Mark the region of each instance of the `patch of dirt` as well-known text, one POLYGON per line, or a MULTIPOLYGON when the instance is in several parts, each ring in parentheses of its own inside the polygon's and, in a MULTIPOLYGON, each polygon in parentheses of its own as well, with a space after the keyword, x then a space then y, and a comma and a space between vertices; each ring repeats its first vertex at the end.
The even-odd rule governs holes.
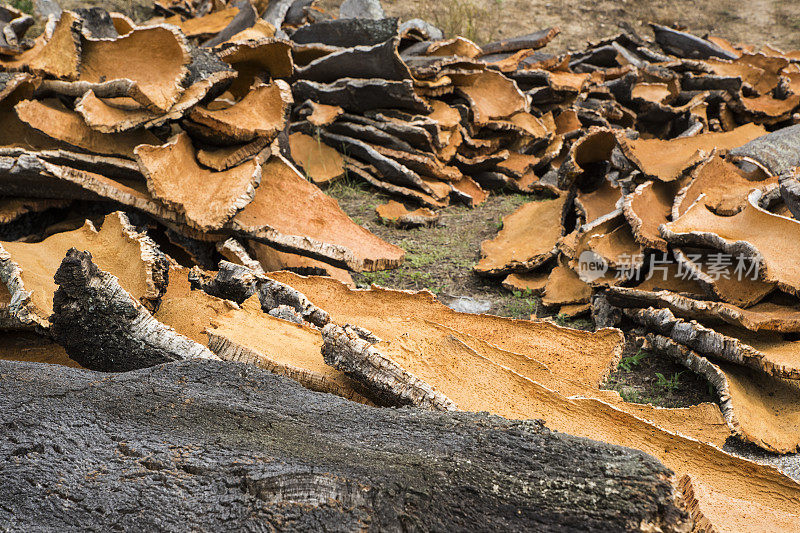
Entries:
POLYGON ((674 408, 695 405, 705 402, 718 403, 718 399, 710 385, 703 377, 692 372, 672 359, 665 355, 640 348, 633 335, 628 335, 620 365, 600 388, 618 391, 625 400, 631 403, 653 404, 657 406, 674 408))

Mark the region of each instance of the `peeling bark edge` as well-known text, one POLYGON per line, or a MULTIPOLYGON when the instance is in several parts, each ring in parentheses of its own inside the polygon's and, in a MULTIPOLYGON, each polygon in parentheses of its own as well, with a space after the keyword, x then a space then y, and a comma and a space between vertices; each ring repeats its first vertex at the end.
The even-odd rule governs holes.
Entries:
POLYGON ((70 248, 55 275, 55 282, 59 287, 54 296, 50 331, 54 340, 63 346, 69 357, 90 369, 114 372, 134 370, 172 361, 194 359, 218 359, 211 351, 156 320, 145 308, 120 286, 116 277, 101 270, 92 262, 91 254, 70 248))
POLYGON ((710 328, 704 326, 693 320, 687 321, 675 317, 669 309, 656 309, 652 307, 644 309, 624 309, 623 314, 629 319, 702 354, 715 357, 761 371, 778 378, 800 380, 800 368, 794 368, 770 362, 765 354, 735 338, 729 337, 710 328))
POLYGON ((322 352, 325 362, 343 372, 366 387, 379 403, 391 406, 414 406, 433 410, 446 411, 458 410, 454 402, 442 394, 434 390, 431 386, 405 370, 374 347, 349 326, 339 326, 335 324, 329 324, 322 329, 324 342, 322 352))

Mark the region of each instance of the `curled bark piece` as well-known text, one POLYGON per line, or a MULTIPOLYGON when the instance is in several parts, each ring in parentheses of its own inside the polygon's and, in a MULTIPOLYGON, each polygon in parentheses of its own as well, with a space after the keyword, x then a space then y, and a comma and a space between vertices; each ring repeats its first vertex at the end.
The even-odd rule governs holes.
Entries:
POLYGON ((257 291, 258 279, 257 274, 251 269, 244 265, 222 260, 219 264, 219 270, 212 278, 196 267, 191 270, 188 276, 192 288, 201 290, 214 297, 232 301, 240 305, 257 291))
POLYGON ((227 170, 237 166, 251 159, 267 147, 270 142, 268 138, 258 138, 246 144, 213 149, 201 149, 196 152, 197 161, 204 166, 219 172, 227 170))
POLYGON ((450 76, 455 84, 457 93, 465 97, 470 103, 470 107, 474 115, 474 121, 479 124, 486 123, 494 119, 500 119, 508 117, 522 111, 528 111, 528 103, 526 98, 519 89, 516 83, 499 72, 487 70, 476 74, 450 76))
POLYGON ((250 240, 247 244, 249 250, 265 272, 271 272, 284 270, 303 275, 313 275, 328 276, 340 281, 348 286, 356 286, 348 270, 335 267, 327 263, 296 254, 283 252, 266 244, 250 240))
MULTIPOLYGON (((191 58, 185 39, 175 28, 168 26, 140 27, 127 34, 114 40, 84 41, 82 45, 80 75, 79 80, 83 82, 98 83, 114 80, 132 82, 129 94, 125 94, 156 112, 166 112, 174 105, 184 90, 183 83, 189 72, 188 68, 191 58)), ((98 97, 102 93, 95 91, 98 97)))
POLYGON ((525 204, 514 213, 504 218, 503 228, 493 240, 483 242, 481 247, 482 259, 475 267, 475 272, 484 275, 498 275, 532 270, 554 256, 557 251, 556 244, 562 234, 561 217, 566 198, 562 197, 551 200, 542 200, 525 204), (530 239, 531 228, 537 228, 537 239, 530 239))
POLYGON ((358 333, 348 326, 341 327, 335 324, 329 324, 322 329, 323 341, 322 354, 326 363, 340 370, 370 390, 371 394, 382 404, 397 406, 410 405, 440 411, 449 411, 456 410, 455 404, 445 396, 439 393, 386 357, 369 343, 361 338, 358 333))
POLYGON ((706 207, 719 215, 728 216, 733 215, 740 211, 747 203, 747 197, 751 190, 758 188, 765 192, 777 184, 777 178, 773 177, 758 181, 754 181, 735 165, 724 160, 714 154, 705 162, 700 164, 691 174, 692 181, 676 194, 672 210, 672 219, 675 220, 684 214, 693 203, 703 194, 703 202, 706 207))
MULTIPOLYGON (((361 163, 353 159, 349 159, 345 161, 345 169, 349 172, 365 181, 377 189, 409 199, 430 207, 443 207, 449 204, 447 199, 436 199, 433 196, 415 189, 399 186, 382 180, 377 177, 382 175, 376 168, 366 164, 361 163)), ((472 201, 472 195, 468 201, 472 201)))
POLYGON ((314 185, 303 178, 295 168, 280 156, 274 156, 262 166, 263 179, 252 202, 235 216, 227 227, 243 238, 261 241, 279 248, 322 259, 335 264, 346 265, 355 271, 393 269, 402 263, 405 254, 401 248, 387 243, 356 224, 340 209, 336 201, 327 196, 314 185), (293 202, 284 202, 288 195, 294 198, 293 202))
POLYGON ((764 170, 768 175, 777 176, 785 173, 800 165, 800 125, 793 125, 761 136, 745 144, 730 150, 730 157, 736 161, 745 161, 755 164, 764 170))
POLYGON ((56 288, 52 278, 68 249, 74 246, 91 252, 100 267, 118 276, 127 292, 153 310, 166 289, 168 275, 166 258, 149 238, 135 230, 122 212, 116 212, 107 216, 100 231, 95 230, 89 222, 78 230, 56 234, 38 243, 23 243, 19 242, 3 243, 0 261, 0 277, 12 295, 10 310, 23 323, 48 327, 48 320, 53 310, 53 298, 56 288))
POLYGON ((181 133, 162 146, 140 145, 135 151, 138 162, 147 179, 147 186, 152 196, 174 210, 185 215, 188 223, 198 229, 205 231, 220 229, 241 210, 252 201, 261 179, 261 165, 254 160, 222 172, 211 172, 200 167, 195 158, 195 151, 187 134, 181 133))
POLYGON ((738 365, 722 362, 712 362, 699 354, 664 336, 648 334, 648 340, 654 349, 671 356, 695 372, 703 376, 712 384, 721 400, 721 408, 728 424, 738 437, 774 453, 793 453, 800 449, 800 440, 798 429, 800 425, 797 386, 756 371, 744 368, 738 365))
POLYGON ((748 196, 748 203, 741 212, 729 217, 721 217, 712 213, 699 200, 682 216, 673 222, 661 226, 662 237, 673 245, 693 245, 707 247, 729 254, 735 260, 740 257, 751 259, 759 270, 759 278, 768 283, 777 283, 778 288, 792 294, 800 294, 800 270, 796 261, 787 252, 784 242, 797 242, 800 237, 800 223, 792 219, 770 213, 757 205, 762 193, 756 189, 748 196))
POLYGON ((716 57, 724 59, 737 59, 736 55, 729 52, 712 42, 705 39, 699 38, 693 35, 656 24, 651 23, 650 25, 654 32, 656 41, 661 47, 666 52, 679 57, 689 58, 706 59, 712 57, 716 57))
POLYGON ((618 202, 621 198, 621 191, 618 186, 614 186, 610 181, 604 179, 596 190, 589 193, 578 192, 574 201, 576 209, 583 219, 584 224, 589 223, 616 210, 618 202))
POLYGON ((319 22, 301 27, 291 35, 292 42, 300 44, 319 43, 333 46, 346 48, 358 46, 370 46, 382 43, 396 36, 398 32, 398 20, 394 18, 385 18, 377 20, 358 18, 342 18, 319 22))
POLYGON ((341 372, 326 364, 322 357, 323 338, 319 331, 306 325, 296 324, 275 318, 264 312, 256 297, 252 297, 243 303, 242 309, 235 309, 215 319, 213 325, 208 328, 209 348, 223 360, 249 363, 294 380, 310 390, 335 394, 362 403, 372 404, 359 391, 361 387, 341 372))
POLYGON ((398 38, 392 38, 383 43, 371 46, 357 46, 332 53, 320 58, 297 70, 296 75, 297 79, 311 80, 316 82, 329 83, 340 79, 343 72, 349 77, 355 78, 380 79, 396 81, 411 79, 411 73, 397 52, 398 38))
POLYGON ((306 134, 298 132, 290 135, 289 140, 292 159, 315 184, 326 183, 336 180, 345 174, 344 157, 336 150, 306 134))
POLYGON ((535 295, 540 295, 544 290, 548 279, 549 273, 545 271, 533 272, 514 274, 510 274, 503 280, 502 285, 505 288, 512 291, 520 291, 529 293, 535 295))
POLYGON ((667 308, 676 316, 687 319, 695 320, 705 324, 718 324, 725 323, 752 331, 771 331, 787 333, 800 333, 800 304, 790 305, 769 301, 764 301, 746 309, 722 302, 700 300, 667 290, 652 291, 639 288, 609 287, 605 293, 610 303, 617 306, 639 308, 646 307, 667 308))
POLYGON ((546 306, 578 304, 589 302, 592 294, 592 290, 591 286, 581 279, 577 273, 562 259, 556 267, 552 269, 547 279, 542 300, 542 304, 546 306))
POLYGON ((390 225, 406 228, 410 228, 422 226, 428 226, 438 222, 440 214, 425 208, 419 208, 413 211, 408 211, 403 204, 395 201, 391 201, 386 204, 379 205, 376 209, 376 213, 381 220, 390 225))
POLYGON ((7 60, 0 60, 0 64, 7 70, 16 70, 25 69, 37 75, 53 77, 68 80, 73 80, 77 78, 83 61, 80 30, 81 24, 80 20, 74 12, 67 11, 58 19, 51 34, 46 33, 38 37, 33 47, 7 60))
POLYGON ((716 330, 702 325, 695 321, 686 321, 676 317, 668 308, 656 309, 651 307, 644 309, 625 309, 624 314, 630 319, 657 332, 706 356, 710 356, 758 370, 779 378, 800 380, 800 358, 796 354, 796 341, 784 341, 782 335, 763 333, 756 334, 726 326, 717 326, 716 330))
POLYGON ((51 331, 54 339, 63 346, 71 358, 90 369, 114 372, 134 370, 172 361, 197 358, 216 359, 215 355, 203 346, 179 334, 159 322, 137 301, 119 285, 117 278, 101 270, 93 263, 91 254, 70 248, 55 275, 55 282, 60 286, 53 296, 53 315, 51 319, 51 331))
POLYGON ((709 297, 722 300, 743 307, 752 306, 766 297, 775 290, 775 283, 762 281, 758 276, 759 265, 741 256, 737 257, 729 257, 704 249, 682 248, 674 248, 673 253, 683 272, 695 282, 702 287, 705 294, 709 297))
POLYGON ((344 111, 341 107, 321 104, 311 101, 306 101, 302 106, 307 106, 311 109, 311 113, 305 119, 314 126, 321 127, 326 126, 334 122, 344 111))
POLYGON ((218 10, 203 16, 187 19, 182 21, 179 17, 170 17, 165 22, 174 24, 178 26, 186 37, 207 38, 224 30, 234 19, 241 12, 237 6, 227 8, 218 10))
POLYGON ((669 221, 676 195, 685 181, 679 181, 664 183, 649 181, 638 186, 633 193, 625 196, 623 204, 623 212, 632 230, 637 242, 645 247, 665 252, 667 251, 667 242, 660 236, 659 227, 669 221))
POLYGON ((133 152, 135 147, 140 144, 150 144, 158 142, 158 138, 149 132, 144 130, 133 131, 113 134, 102 134, 93 130, 86 125, 80 115, 66 108, 58 101, 23 100, 14 107, 20 119, 32 127, 57 141, 91 152, 133 158, 133 152))
POLYGON ((218 33, 213 37, 203 42, 202 47, 212 47, 217 46, 231 39, 235 35, 253 26, 258 18, 258 13, 250 0, 238 0, 232 4, 238 11, 231 21, 218 33))
POLYGON ((393 81, 368 79, 341 78, 335 82, 327 84, 313 82, 306 80, 299 80, 293 84, 292 89, 296 101, 312 100, 322 104, 336 106, 358 113, 372 109, 387 108, 398 108, 420 113, 426 113, 431 110, 426 102, 416 95, 412 80, 393 81))
POLYGON ((276 80, 272 83, 257 85, 251 89, 243 99, 224 109, 211 109, 201 106, 195 107, 188 116, 194 121, 216 130, 222 137, 234 142, 248 142, 258 138, 266 138, 269 142, 273 139, 284 129, 286 116, 293 99, 289 86, 282 80, 276 80))
POLYGON ((544 47, 560 33, 560 29, 556 27, 552 27, 535 32, 489 43, 482 46, 482 55, 487 55, 508 52, 515 52, 520 50, 531 49, 535 50, 544 47))
POLYGON ((677 180, 685 170, 705 159, 715 148, 719 150, 729 150, 740 146, 765 134, 766 130, 761 126, 753 124, 746 124, 729 132, 713 133, 707 133, 689 137, 678 138, 669 140, 653 139, 624 140, 620 145, 625 156, 629 159, 646 175, 665 182, 677 180))
POLYGON ((249 40, 224 46, 219 50, 218 55, 220 59, 232 65, 238 72, 238 79, 231 89, 234 95, 242 97, 253 84, 253 80, 262 76, 265 72, 273 78, 287 78, 293 75, 293 65, 291 57, 291 42, 282 39, 264 38, 256 40, 249 40))

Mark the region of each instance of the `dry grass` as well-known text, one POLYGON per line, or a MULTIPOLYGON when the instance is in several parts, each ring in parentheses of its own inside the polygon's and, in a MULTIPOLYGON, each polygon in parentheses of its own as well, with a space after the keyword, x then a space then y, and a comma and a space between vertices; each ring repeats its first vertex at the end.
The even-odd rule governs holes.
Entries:
MULTIPOLYGON (((547 49, 556 52, 581 49, 588 42, 618 33, 621 24, 627 24, 644 35, 651 36, 647 22, 669 25, 677 23, 698 34, 712 33, 730 40, 753 44, 759 46, 768 43, 783 49, 800 49, 800 2, 796 0, 753 0, 746 2, 735 0, 711 0, 700 2, 693 0, 585 0, 578 2, 563 0, 382 0, 386 13, 403 19, 422 18, 440 26, 448 36, 462 35, 480 43, 521 34, 552 26, 561 27, 562 33, 547 49)), ((319 4, 335 13, 342 0, 322 0, 319 4)))

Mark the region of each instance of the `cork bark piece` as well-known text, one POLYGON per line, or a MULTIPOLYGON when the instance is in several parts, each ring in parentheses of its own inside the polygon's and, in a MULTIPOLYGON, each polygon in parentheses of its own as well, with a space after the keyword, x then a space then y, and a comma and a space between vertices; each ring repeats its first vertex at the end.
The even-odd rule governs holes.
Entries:
POLYGON ((91 83, 104 83, 108 80, 126 80, 132 83, 129 96, 155 112, 167 112, 184 91, 183 82, 189 73, 188 66, 192 60, 184 38, 176 29, 166 26, 138 27, 126 35, 113 40, 101 40, 97 41, 83 40, 82 45, 81 64, 79 81, 91 83))
POLYGON ((157 321, 144 306, 121 286, 118 278, 99 269, 93 262, 91 253, 70 248, 53 277, 58 289, 53 296, 53 314, 50 319, 53 338, 64 347, 70 357, 89 369, 110 372, 122 372, 144 368, 171 361, 193 359, 217 359, 209 350, 157 321))
POLYGON ((644 307, 667 308, 677 317, 693 320, 706 324, 726 324, 756 332, 763 331, 770 331, 786 333, 800 333, 800 304, 783 302, 777 299, 763 301, 748 308, 743 308, 724 302, 710 301, 688 296, 669 290, 649 290, 641 285, 634 288, 620 287, 610 287, 606 294, 612 304, 621 307, 644 307))
POLYGON ((236 80, 229 89, 235 97, 240 98, 245 96, 256 80, 262 79, 265 74, 273 78, 287 78, 292 76, 294 68, 291 56, 291 43, 283 39, 271 38, 254 39, 224 45, 219 48, 218 57, 232 66, 238 73, 236 80))
POLYGON ((377 206, 376 211, 379 218, 385 223, 392 226, 403 227, 413 227, 426 226, 434 224, 439 220, 440 214, 429 209, 425 208, 419 208, 413 211, 409 211, 402 203, 393 201, 377 206))
POLYGON ((48 337, 31 331, 8 332, 4 331, 0 338, 0 360, 54 364, 77 368, 83 368, 80 364, 70 358, 61 346, 48 337))
POLYGON ((24 100, 18 103, 14 108, 20 120, 56 141, 94 153, 120 156, 133 159, 134 148, 138 145, 158 143, 158 138, 148 131, 144 130, 137 130, 120 133, 103 134, 88 127, 79 114, 67 108, 57 100, 24 100))
POLYGON ((353 78, 374 79, 380 79, 396 81, 411 79, 411 74, 408 68, 401 58, 397 50, 399 39, 394 38, 388 40, 383 43, 371 46, 356 46, 331 53, 319 58, 304 66, 297 69, 296 78, 325 83, 335 82, 344 73, 353 78))
POLYGON ((660 236, 659 227, 669 221, 676 195, 684 182, 680 180, 667 183, 648 181, 638 186, 633 193, 626 196, 623 203, 623 212, 633 232, 636 241, 644 247, 666 252, 668 247, 667 242, 660 236))
POLYGON ((583 223, 589 223, 616 210, 617 204, 621 197, 621 192, 619 186, 615 186, 609 181, 604 179, 596 190, 586 193, 578 192, 574 200, 576 208, 583 219, 583 223))
POLYGON ((557 242, 562 233, 561 219, 565 198, 530 202, 521 206, 518 210, 503 219, 503 228, 494 239, 485 241, 481 245, 482 258, 475 267, 475 272, 484 275, 498 275, 531 270, 554 256, 557 242))
POLYGON ((48 320, 53 310, 53 295, 57 289, 53 277, 67 251, 73 247, 91 252, 96 263, 119 278, 125 289, 135 298, 150 307, 154 307, 166 288, 166 260, 149 238, 139 233, 132 227, 123 213, 116 212, 106 216, 102 228, 98 231, 89 222, 77 230, 53 235, 38 243, 3 242, 0 260, 0 276, 12 295, 11 312, 23 323, 49 327, 48 320))
POLYGON ((269 145, 269 140, 266 138, 258 138, 248 143, 218 148, 199 149, 196 154, 197 161, 202 165, 216 171, 223 171, 239 165, 255 156, 269 145))
POLYGON ((355 286, 352 276, 349 271, 309 257, 293 253, 284 252, 266 244, 255 241, 248 241, 248 247, 254 257, 265 272, 271 272, 285 270, 304 275, 315 275, 332 277, 350 287, 355 286))
POLYGON ((468 100, 476 123, 483 124, 495 119, 502 119, 523 111, 528 111, 528 105, 526 97, 519 89, 515 82, 499 72, 486 70, 475 74, 451 76, 456 86, 456 92, 468 100))
POLYGON ((487 411, 514 419, 542 418, 548 426, 557 430, 639 449, 655 456, 679 475, 686 473, 707 483, 725 497, 744 499, 764 506, 756 510, 742 505, 722 505, 714 518, 723 522, 731 520, 770 524, 770 516, 774 511, 787 518, 787 524, 797 524, 800 518, 796 513, 795 499, 800 501, 800 485, 774 469, 732 456, 711 445, 667 431, 644 419, 625 412, 601 400, 579 397, 568 398, 505 366, 495 363, 475 349, 465 350, 456 333, 436 339, 411 337, 398 339, 394 347, 382 343, 375 346, 351 350, 351 357, 336 366, 367 380, 372 378, 378 387, 386 385, 385 369, 396 369, 393 375, 406 375, 411 382, 406 390, 420 391, 405 398, 419 399, 419 406, 436 409, 448 408, 440 403, 431 405, 433 395, 438 394, 462 410, 487 411), (430 355, 439 353, 449 358, 448 372, 436 372, 436 359, 430 355), (405 367, 396 360, 402 360, 410 366, 405 367), (422 374, 430 376, 430 383, 423 378, 422 374), (383 352, 392 349, 390 357, 383 352), (453 357, 453 352, 465 355, 453 357))
POLYGON ((544 290, 550 273, 546 271, 535 271, 537 272, 517 273, 509 274, 502 282, 503 287, 511 291, 520 291, 529 293, 535 295, 540 295, 544 290))
POLYGON ((253 160, 226 171, 215 172, 204 169, 197 162, 194 149, 188 135, 181 133, 162 146, 140 145, 135 152, 140 166, 147 179, 147 187, 153 197, 177 212, 184 214, 189 224, 202 231, 220 229, 253 199, 261 178, 261 167, 258 161, 253 160))
POLYGON ((644 174, 664 182, 674 181, 680 177, 686 169, 701 162, 715 149, 722 150, 729 150, 740 146, 767 133, 762 126, 750 123, 738 127, 730 132, 706 133, 698 135, 667 140, 655 139, 623 140, 620 145, 623 152, 644 174))
POLYGON ((207 37, 216 34, 225 29, 239 12, 238 7, 229 7, 208 14, 204 16, 182 20, 179 16, 171 17, 165 20, 165 23, 177 25, 185 36, 190 37, 207 37))
POLYGON ((760 270, 760 278, 767 283, 777 283, 778 288, 792 294, 800 294, 800 266, 794 259, 786 243, 800 242, 800 222, 783 216, 773 214, 758 206, 758 200, 762 194, 757 189, 750 194, 747 205, 737 215, 722 217, 711 212, 699 201, 687 210, 685 214, 673 222, 663 225, 661 229, 662 237, 675 246, 690 245, 706 247, 729 254, 735 258, 741 256, 755 259, 760 270))
POLYGON ((242 304, 241 309, 234 309, 218 317, 208 329, 209 346, 221 359, 252 364, 292 379, 312 390, 331 393, 362 403, 372 403, 358 392, 359 386, 340 371, 326 364, 322 355, 323 338, 319 331, 307 325, 295 324, 269 315, 263 312, 257 296, 253 296, 242 304))
POLYGON ((228 227, 244 238, 261 241, 285 250, 326 260, 358 271, 394 268, 402 263, 404 256, 403 249, 387 243, 355 223, 339 208, 338 203, 302 177, 296 169, 280 156, 274 156, 263 165, 261 183, 252 202, 231 220, 228 227), (292 202, 284 201, 291 196, 292 202))
POLYGON ((800 438, 797 433, 800 422, 800 400, 796 382, 777 379, 764 373, 716 359, 711 360, 679 343, 665 336, 648 334, 648 339, 654 349, 667 354, 694 371, 704 376, 714 388, 721 399, 721 406, 727 422, 731 429, 739 438, 774 453, 795 453, 800 447, 800 438))
POLYGON ((587 303, 592 295, 592 287, 579 277, 579 275, 567 264, 562 255, 562 259, 557 266, 552 269, 547 279, 542 300, 542 304, 547 306, 577 304, 582 303, 587 303))
POLYGON ((82 45, 80 32, 81 24, 80 19, 74 12, 65 11, 56 23, 51 35, 43 34, 37 38, 33 47, 9 59, 4 58, 0 63, 6 70, 20 70, 24 69, 41 76, 47 76, 67 80, 77 79, 82 61, 82 45))
POLYGON ((240 100, 229 107, 222 109, 212 109, 202 106, 197 106, 189 113, 189 117, 194 121, 214 129, 224 138, 234 142, 248 142, 258 138, 274 139, 284 128, 286 115, 292 102, 290 87, 282 80, 276 80, 269 84, 260 84, 255 86, 240 100))
POLYGON ((70 202, 66 200, 30 198, 0 198, 0 224, 6 224, 17 220, 25 215, 33 213, 39 213, 49 209, 67 207, 70 202))
POLYGON ((692 181, 676 194, 672 212, 673 221, 683 215, 700 196, 704 195, 703 202, 706 207, 715 213, 724 216, 729 216, 737 213, 747 204, 747 197, 751 190, 758 188, 764 191, 777 185, 778 181, 776 177, 771 177, 758 182, 750 179, 735 165, 726 161, 719 157, 713 156, 693 170, 691 177, 692 181))
POLYGON ((663 335, 704 355, 748 367, 781 379, 800 380, 800 358, 797 354, 798 341, 784 340, 783 334, 772 332, 752 332, 727 325, 718 325, 713 328, 705 326, 695 321, 687 321, 677 317, 667 308, 658 309, 650 308, 635 309, 631 308, 624 311, 627 317, 657 333, 663 335))
POLYGON ((490 315, 477 315, 457 312, 438 302, 432 294, 426 291, 416 292, 385 289, 373 286, 370 290, 352 290, 336 280, 314 276, 304 277, 288 272, 269 273, 271 278, 289 285, 302 292, 316 305, 327 310, 333 323, 355 325, 370 331, 380 339, 391 340, 401 335, 406 327, 401 325, 411 319, 432 322, 474 337, 504 350, 532 358, 563 375, 570 375, 590 387, 597 387, 607 376, 612 366, 621 353, 622 334, 617 330, 607 329, 592 333, 561 327, 551 323, 509 319, 490 315))
POLYGON ((324 143, 304 133, 296 132, 289 136, 290 151, 293 160, 314 183, 328 183, 341 177, 345 174, 344 158, 338 151, 324 143))

